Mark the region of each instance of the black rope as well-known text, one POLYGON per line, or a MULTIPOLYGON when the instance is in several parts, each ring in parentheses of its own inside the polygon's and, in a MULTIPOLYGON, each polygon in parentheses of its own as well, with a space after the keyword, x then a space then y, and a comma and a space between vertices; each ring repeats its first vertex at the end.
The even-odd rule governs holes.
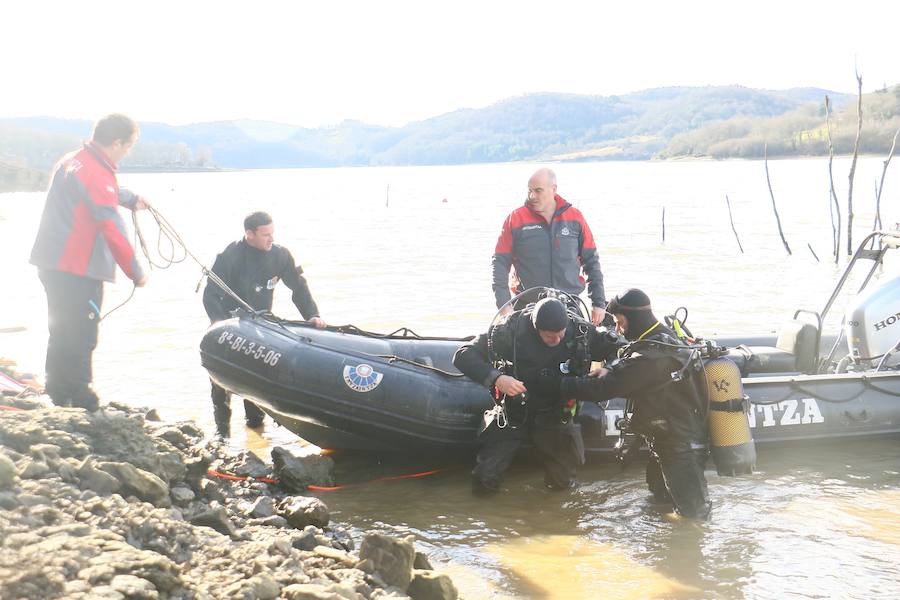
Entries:
POLYGON ((867 389, 871 389, 889 396, 900 397, 900 393, 891 391, 874 385, 868 377, 863 376, 860 381, 861 385, 860 391, 853 395, 845 398, 831 398, 814 392, 804 387, 795 381, 790 380, 791 391, 781 399, 765 401, 751 400, 752 404, 763 405, 768 405, 777 404, 787 400, 798 393, 810 396, 814 399, 829 403, 839 404, 850 402, 860 397, 867 389))
POLYGON ((466 376, 461 373, 454 373, 429 365, 418 362, 417 361, 393 355, 373 355, 386 360, 390 363, 398 362, 430 370, 444 375, 450 377, 459 378, 463 378, 466 376))

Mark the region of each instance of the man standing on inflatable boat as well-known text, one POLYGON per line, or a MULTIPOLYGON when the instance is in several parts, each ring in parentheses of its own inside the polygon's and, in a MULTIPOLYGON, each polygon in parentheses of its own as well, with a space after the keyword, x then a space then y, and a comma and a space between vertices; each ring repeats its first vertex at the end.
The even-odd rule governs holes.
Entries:
MULTIPOLYGON (((285 248, 274 243, 274 224, 271 216, 264 212, 254 212, 244 219, 244 238, 227 246, 217 257, 211 270, 233 291, 256 310, 270 311, 273 303, 273 291, 278 282, 282 281, 293 291, 292 300, 304 318, 319 329, 327 326, 319 316, 319 312, 300 267, 296 265, 290 252, 285 248)), ((238 307, 238 303, 222 289, 210 280, 204 289, 203 304, 212 323, 229 318, 231 312, 238 307)), ((230 436, 230 394, 211 380, 211 394, 217 431, 221 437, 230 436)), ((249 427, 257 427, 263 424, 264 413, 255 405, 244 399, 246 422, 249 427)))
MULTIPOLYGON (((514 268, 515 292, 522 292, 534 287, 553 288, 577 296, 585 290, 585 275, 591 303, 591 321, 598 326, 604 319, 605 298, 602 273, 592 232, 580 211, 557 194, 557 181, 555 173, 546 167, 535 172, 528 182, 528 192, 525 204, 510 213, 504 222, 492 259, 493 287, 497 307, 502 308, 510 299, 510 270, 514 268)), ((512 307, 504 307, 504 315, 512 311, 512 307)))
POLYGON ((461 347, 454 356, 454 365, 467 376, 491 390, 496 405, 494 410, 485 412, 485 423, 479 435, 480 446, 473 474, 473 492, 490 493, 499 491, 502 478, 520 446, 528 440, 534 445, 545 470, 545 484, 552 489, 565 489, 574 485, 577 468, 584 463, 584 446, 580 426, 575 421, 577 401, 559 397, 558 389, 549 394, 542 393, 536 385, 542 376, 561 377, 563 373, 587 374, 592 360, 600 361, 612 356, 621 345, 619 338, 568 312, 563 302, 549 295, 534 304, 510 314, 471 343, 461 347))

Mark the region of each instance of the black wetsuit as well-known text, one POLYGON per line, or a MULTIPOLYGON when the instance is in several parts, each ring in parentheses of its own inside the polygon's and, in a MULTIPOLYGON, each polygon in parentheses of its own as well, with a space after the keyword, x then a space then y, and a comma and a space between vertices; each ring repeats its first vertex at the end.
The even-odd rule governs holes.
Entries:
POLYGON ((562 342, 554 348, 544 345, 533 325, 530 307, 511 314, 488 333, 480 335, 475 341, 460 348, 454 357, 454 365, 472 379, 493 391, 495 381, 503 373, 491 364, 490 359, 503 359, 513 364, 507 374, 522 381, 528 390, 524 406, 519 397, 506 400, 508 424, 502 428, 493 420, 480 434, 480 447, 472 474, 475 491, 496 491, 520 446, 528 439, 534 445, 545 469, 545 483, 550 487, 561 489, 573 485, 577 469, 584 461, 584 447, 580 427, 569 414, 564 412, 564 402, 557 389, 547 392, 542 389, 541 379, 549 373, 560 375, 561 365, 568 363, 574 370, 574 362, 580 359, 589 367, 591 359, 599 361, 613 355, 621 343, 618 337, 598 329, 586 322, 575 323, 570 319, 562 342))
MULTIPOLYGON (((292 299, 304 319, 308 320, 319 316, 318 309, 312 297, 300 267, 296 266, 291 253, 285 248, 276 244, 267 252, 253 248, 243 239, 228 245, 217 257, 212 269, 229 288, 256 310, 272 310, 274 286, 280 281, 293 291, 292 299)), ((212 323, 229 318, 231 312, 240 305, 215 283, 209 281, 204 289, 203 304, 212 323)), ((215 411, 216 423, 222 433, 230 417, 230 393, 211 381, 211 395, 215 411)), ((245 400, 245 413, 248 423, 256 426, 262 422, 263 413, 257 406, 245 400)))
POLYGON ((679 513, 688 517, 708 518, 711 508, 704 471, 708 455, 708 429, 707 422, 708 400, 703 373, 690 366, 683 370, 690 357, 690 350, 671 347, 685 345, 668 329, 660 325, 632 346, 634 353, 610 366, 609 373, 600 378, 564 378, 561 384, 562 393, 584 401, 599 401, 616 397, 628 397, 633 405, 629 431, 644 435, 652 451, 647 468, 646 479, 650 490, 659 501, 672 502, 679 513), (671 373, 683 371, 682 381, 673 381, 671 373))

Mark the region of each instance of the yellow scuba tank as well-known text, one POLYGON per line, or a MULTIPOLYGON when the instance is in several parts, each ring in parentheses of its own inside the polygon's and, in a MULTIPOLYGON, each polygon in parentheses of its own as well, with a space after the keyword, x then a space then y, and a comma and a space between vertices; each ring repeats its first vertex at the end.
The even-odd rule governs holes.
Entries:
POLYGON ((755 444, 750 431, 745 402, 739 368, 734 362, 727 358, 721 357, 704 362, 709 398, 709 429, 711 441, 711 454, 719 475, 732 476, 752 473, 755 467, 756 457, 755 444))

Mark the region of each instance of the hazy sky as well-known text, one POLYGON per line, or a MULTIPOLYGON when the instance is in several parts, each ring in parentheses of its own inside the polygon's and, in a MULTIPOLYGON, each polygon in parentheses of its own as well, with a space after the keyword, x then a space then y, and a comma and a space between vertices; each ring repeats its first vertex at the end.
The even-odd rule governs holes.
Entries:
POLYGON ((190 0, 50 2, 45 0, 6 1, 0 12, 0 53, 3 77, 0 89, 0 116, 46 115, 92 119, 111 111, 125 112, 139 120, 175 123, 252 118, 316 127, 351 119, 394 126, 466 107, 482 107, 510 96, 543 91, 609 95, 662 86, 735 84, 768 89, 809 86, 855 92, 854 63, 863 75, 865 91, 900 82, 900 3, 895 0, 704 2, 499 1, 340 1, 246 2, 190 0))

